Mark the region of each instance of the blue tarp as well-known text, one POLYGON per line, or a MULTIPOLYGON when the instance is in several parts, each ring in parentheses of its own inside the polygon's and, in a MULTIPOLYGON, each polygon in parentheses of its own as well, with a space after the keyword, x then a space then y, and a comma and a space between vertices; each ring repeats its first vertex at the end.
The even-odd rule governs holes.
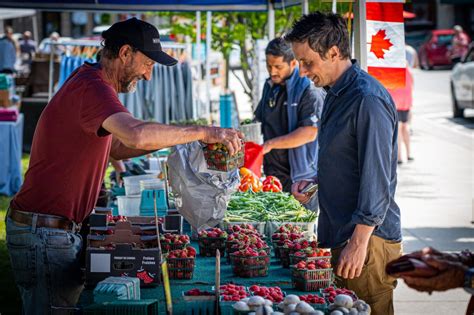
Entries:
MULTIPOLYGON (((51 0, 47 1, 41 0, 28 0, 24 1, 14 0, 0 0, 0 7, 17 8, 45 9, 50 10, 80 10, 103 11, 122 11, 126 12, 147 11, 266 11, 268 8, 268 0, 131 0, 80 0, 76 1, 66 0, 51 0)), ((271 0, 274 4, 275 9, 279 9, 290 6, 300 4, 302 0, 271 0)))

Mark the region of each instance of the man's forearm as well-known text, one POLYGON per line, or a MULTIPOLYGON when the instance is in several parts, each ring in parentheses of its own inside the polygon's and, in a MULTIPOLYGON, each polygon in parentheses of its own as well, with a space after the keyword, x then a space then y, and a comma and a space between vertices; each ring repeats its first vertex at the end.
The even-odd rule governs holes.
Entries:
POLYGON ((142 156, 146 154, 153 152, 157 150, 145 150, 130 148, 121 143, 119 140, 114 138, 113 141, 110 154, 114 160, 121 160, 136 157, 142 156))
POLYGON ((138 138, 142 140, 136 147, 142 150, 152 151, 180 144, 183 144, 195 141, 203 140, 205 136, 205 132, 204 128, 197 126, 173 126, 149 122, 145 122, 140 125, 135 127, 139 134, 138 138))
POLYGON ((351 237, 350 241, 353 245, 360 246, 367 246, 367 245, 372 234, 375 228, 374 226, 363 225, 361 224, 357 224, 353 233, 351 237))
POLYGON ((317 136, 317 127, 307 126, 297 128, 292 132, 286 135, 274 138, 267 141, 266 144, 272 149, 290 149, 298 147, 315 140, 317 136))

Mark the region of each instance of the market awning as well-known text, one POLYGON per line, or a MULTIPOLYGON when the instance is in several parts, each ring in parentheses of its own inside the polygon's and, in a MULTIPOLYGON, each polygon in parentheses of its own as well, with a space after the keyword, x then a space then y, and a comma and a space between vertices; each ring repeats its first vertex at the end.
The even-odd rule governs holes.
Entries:
POLYGON ((36 14, 36 10, 26 9, 0 9, 0 20, 11 19, 24 17, 33 16, 36 14))
MULTIPOLYGON (((106 11, 124 11, 128 12, 145 11, 264 11, 268 10, 268 0, 138 0, 134 1, 126 0, 79 0, 75 1, 67 0, 51 0, 47 1, 39 0, 29 0, 25 1, 11 0, 0 0, 0 7, 17 8, 28 8, 48 10, 57 10, 61 11, 66 10, 106 11)), ((301 0, 272 0, 275 9, 301 4, 301 0)))

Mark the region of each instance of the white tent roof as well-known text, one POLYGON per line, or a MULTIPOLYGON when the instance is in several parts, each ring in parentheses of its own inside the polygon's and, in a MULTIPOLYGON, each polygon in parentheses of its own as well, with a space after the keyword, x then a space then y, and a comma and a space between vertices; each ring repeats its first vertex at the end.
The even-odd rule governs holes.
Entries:
POLYGON ((31 16, 36 14, 36 10, 28 9, 0 9, 0 20, 17 18, 31 16))

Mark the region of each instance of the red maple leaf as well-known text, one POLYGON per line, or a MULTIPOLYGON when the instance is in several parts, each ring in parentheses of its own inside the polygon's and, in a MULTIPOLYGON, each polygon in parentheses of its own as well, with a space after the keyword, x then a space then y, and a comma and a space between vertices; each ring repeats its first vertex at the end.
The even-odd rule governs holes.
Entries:
POLYGON ((375 54, 377 58, 384 58, 385 51, 388 51, 393 44, 391 43, 389 39, 385 39, 386 35, 386 31, 382 29, 381 29, 376 33, 377 34, 372 36, 371 47, 370 52, 372 52, 375 54))

